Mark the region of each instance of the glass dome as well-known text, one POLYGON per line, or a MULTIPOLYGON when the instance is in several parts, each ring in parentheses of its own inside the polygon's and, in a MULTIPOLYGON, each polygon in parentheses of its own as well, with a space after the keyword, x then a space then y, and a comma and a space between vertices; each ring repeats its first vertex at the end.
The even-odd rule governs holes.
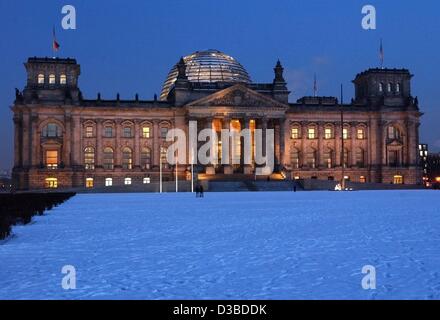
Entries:
MULTIPOLYGON (((209 50, 196 52, 183 58, 186 65, 186 74, 190 82, 215 83, 215 82, 240 83, 250 83, 251 80, 247 72, 239 62, 232 57, 217 50, 211 50, 209 50)), ((169 93, 177 78, 178 73, 177 64, 171 69, 163 86, 160 98, 162 100, 166 100, 169 93)))

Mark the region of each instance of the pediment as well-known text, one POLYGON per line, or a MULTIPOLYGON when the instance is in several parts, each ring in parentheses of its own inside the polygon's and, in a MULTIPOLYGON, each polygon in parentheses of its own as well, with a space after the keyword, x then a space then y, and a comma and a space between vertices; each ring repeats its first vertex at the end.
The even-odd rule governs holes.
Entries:
POLYGON ((393 140, 387 144, 389 145, 387 146, 392 147, 399 147, 403 145, 400 141, 396 140, 393 140))
POLYGON ((277 108, 284 108, 289 107, 283 103, 248 88, 244 85, 238 84, 228 88, 189 103, 185 106, 192 107, 206 106, 219 107, 249 107, 256 108, 254 107, 277 108))

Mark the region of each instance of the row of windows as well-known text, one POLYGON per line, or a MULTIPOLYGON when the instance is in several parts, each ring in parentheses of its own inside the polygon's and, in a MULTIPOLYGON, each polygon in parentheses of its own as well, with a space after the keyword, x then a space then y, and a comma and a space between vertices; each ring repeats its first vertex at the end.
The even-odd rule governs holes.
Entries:
MULTIPOLYGON (((401 175, 395 175, 394 177, 393 175, 393 180, 390 182, 393 184, 403 184, 404 182, 404 177, 401 175)), ((366 183, 367 181, 366 177, 364 176, 360 176, 359 178, 359 182, 362 183, 366 183)), ((351 177, 349 176, 344 176, 344 180, 347 181, 351 181, 351 177)), ((332 176, 328 176, 328 180, 330 181, 334 181, 335 179, 336 178, 332 176)), ((299 176, 295 176, 294 178, 295 180, 299 180, 302 178, 299 176)), ((313 179, 318 179, 318 177, 314 176, 310 178, 313 179)))
MULTIPOLYGON (((105 126, 103 130, 103 136, 107 138, 111 138, 115 137, 115 130, 113 126, 105 126)), ((122 137, 127 138, 134 138, 134 128, 127 126, 122 128, 122 137)), ((141 129, 140 136, 143 138, 152 138, 152 132, 151 127, 142 127, 141 129)), ((91 138, 95 136, 95 131, 93 126, 85 126, 85 137, 91 138)), ((167 135, 169 128, 167 127, 160 127, 160 138, 165 139, 167 135)))
MULTIPOLYGON (((37 83, 42 85, 46 83, 46 78, 44 74, 38 74, 37 81, 37 83)), ((50 74, 48 78, 48 83, 51 84, 55 84, 57 83, 57 79, 55 74, 50 74)), ((61 74, 59 77, 59 84, 63 85, 67 84, 67 77, 65 74, 61 74)))
MULTIPOLYGON (((318 137, 318 133, 316 128, 312 127, 307 129, 307 138, 310 139, 317 139, 318 137)), ((335 138, 334 133, 334 129, 332 128, 325 128, 324 131, 324 139, 333 139, 335 138)), ((291 129, 291 138, 293 139, 297 139, 301 138, 300 134, 300 130, 298 127, 294 127, 292 128, 291 129)), ((366 138, 365 131, 363 128, 358 128, 356 132, 356 138, 360 140, 362 140, 366 138)), ((343 138, 345 139, 349 139, 350 137, 350 133, 348 128, 344 128, 343 131, 343 138)))
MULTIPOLYGON (((387 92, 392 93, 390 92, 400 93, 401 91, 401 84, 399 83, 394 84, 390 82, 390 83, 387 84, 386 87, 387 92)), ((385 87, 384 83, 379 83, 379 92, 384 92, 385 87)))
MULTIPOLYGON (((311 149, 305 153, 304 163, 302 163, 300 151, 297 149, 293 149, 291 152, 291 163, 293 167, 297 169, 301 167, 301 165, 305 165, 311 168, 317 168, 317 150, 311 149)), ((324 152, 322 160, 324 165, 328 168, 332 168, 336 166, 335 157, 335 151, 329 149, 324 152)), ((365 167, 365 151, 360 148, 356 149, 355 161, 356 162, 352 164, 361 167, 365 167)), ((344 149, 343 164, 344 167, 348 167, 351 163, 350 151, 348 149, 344 149)))
MULTIPOLYGON (((58 188, 58 179, 56 178, 46 178, 45 181, 45 187, 49 189, 54 189, 58 188)), ((94 178, 86 178, 85 183, 85 187, 88 188, 93 188, 94 186, 94 178)), ((108 187, 113 186, 113 178, 106 178, 105 181, 105 186, 108 187)), ((124 185, 131 185, 132 183, 132 178, 128 177, 127 177, 125 178, 124 179, 124 185)), ((142 181, 144 185, 145 184, 150 184, 151 182, 151 178, 149 177, 144 177, 142 181)))

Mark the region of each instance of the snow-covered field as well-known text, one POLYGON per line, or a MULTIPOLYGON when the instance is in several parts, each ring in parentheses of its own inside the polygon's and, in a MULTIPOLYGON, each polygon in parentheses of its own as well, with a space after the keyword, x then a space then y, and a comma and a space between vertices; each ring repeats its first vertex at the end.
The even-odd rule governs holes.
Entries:
POLYGON ((384 299, 440 299, 440 220, 439 191, 370 191, 366 192, 345 192, 207 193, 205 199, 197 199, 190 194, 86 194, 77 196, 42 217, 35 217, 32 225, 14 227, 14 237, 0 246, 0 299, 102 299, 384 299), (61 270, 64 265, 74 265, 77 273, 77 290, 65 291, 61 285, 62 275, 61 270), (360 284, 364 275, 361 271, 364 265, 373 265, 377 272, 377 290, 364 290, 360 284))

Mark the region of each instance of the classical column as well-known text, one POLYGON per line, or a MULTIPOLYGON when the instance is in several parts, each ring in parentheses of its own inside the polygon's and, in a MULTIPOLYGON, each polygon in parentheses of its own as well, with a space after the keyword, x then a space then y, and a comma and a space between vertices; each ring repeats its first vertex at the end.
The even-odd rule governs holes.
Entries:
POLYGON ((23 165, 22 160, 22 119, 20 115, 15 114, 13 119, 14 123, 14 167, 20 167, 23 165))
POLYGON ((307 133, 308 126, 308 122, 304 121, 301 124, 301 151, 300 155, 301 155, 300 165, 305 166, 303 165, 307 165, 307 161, 306 157, 307 153, 307 149, 306 145, 307 137, 308 131, 307 133))
POLYGON ((153 119, 153 163, 155 167, 159 167, 160 163, 160 143, 159 124, 160 120, 155 119, 154 121, 153 119))
POLYGON ((73 121, 71 126, 71 130, 73 134, 72 144, 73 156, 73 165, 78 166, 82 165, 81 154, 82 154, 81 150, 82 138, 81 136, 82 132, 81 123, 81 119, 79 115, 72 115, 73 121))
POLYGON ((286 119, 282 118, 280 119, 279 120, 279 147, 280 159, 280 163, 281 169, 285 166, 286 162, 285 159, 285 120, 286 119))
POLYGON ((134 137, 135 141, 134 146, 134 167, 139 170, 140 166, 140 125, 139 123, 140 121, 136 119, 135 121, 134 119, 135 124, 134 129, 134 137))
POLYGON ((342 160, 341 158, 343 153, 342 148, 341 137, 342 139, 342 132, 341 123, 339 122, 335 122, 334 125, 335 137, 334 135, 335 141, 335 164, 337 167, 342 166, 342 160))
POLYGON ((116 131, 116 139, 115 154, 115 167, 121 167, 122 165, 122 157, 121 152, 122 154, 121 145, 121 124, 122 120, 121 119, 117 119, 116 121, 115 119, 116 131))
POLYGON ((23 113, 22 128, 22 163, 23 167, 27 167, 31 165, 30 160, 30 151, 29 153, 30 145, 30 116, 28 112, 23 113))
POLYGON ((67 115, 66 113, 64 117, 65 127, 65 132, 63 135, 63 155, 62 160, 64 164, 67 168, 71 166, 71 134, 70 136, 72 118, 69 112, 67 115))
POLYGON ((317 168, 324 167, 325 167, 325 164, 323 162, 324 145, 323 142, 325 132, 324 131, 324 123, 322 122, 318 122, 318 133, 317 131, 318 137, 318 142, 317 161, 317 168))
POLYGON ((96 134, 96 142, 97 140, 96 148, 95 153, 96 151, 96 166, 100 166, 99 167, 103 165, 102 161, 103 149, 102 139, 103 133, 103 119, 97 119, 96 134))
POLYGON ((354 166, 356 165, 356 147, 355 149, 356 144, 355 142, 357 133, 356 130, 357 123, 356 122, 352 122, 350 123, 351 129, 351 165, 354 166))
POLYGON ((31 120, 30 139, 31 143, 30 148, 30 156, 32 166, 38 166, 40 159, 42 162, 40 149, 39 145, 39 138, 40 138, 38 134, 38 114, 31 114, 31 120))

